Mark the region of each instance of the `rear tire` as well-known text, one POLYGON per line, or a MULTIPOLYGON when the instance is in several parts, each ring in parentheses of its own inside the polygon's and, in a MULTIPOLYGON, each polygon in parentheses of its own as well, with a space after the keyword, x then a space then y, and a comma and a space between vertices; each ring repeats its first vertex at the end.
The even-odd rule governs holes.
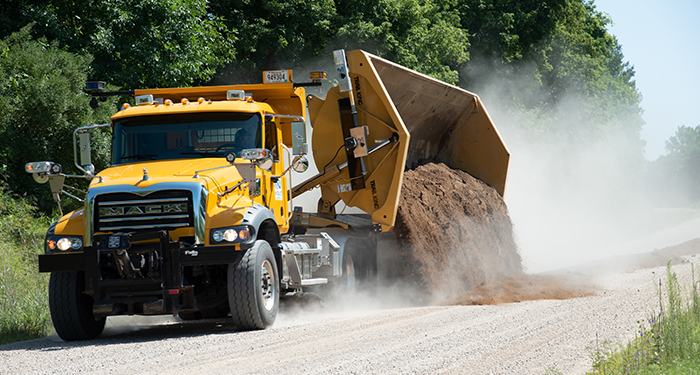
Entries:
POLYGON ((358 243, 353 246, 346 248, 343 254, 342 267, 342 275, 330 284, 331 298, 342 300, 349 296, 361 294, 366 294, 371 296, 376 292, 377 282, 376 277, 377 273, 376 260, 376 253, 373 246, 363 243, 360 247, 358 243))
POLYGON ((253 246, 244 253, 239 261, 229 265, 227 281, 231 316, 234 323, 238 328, 245 330, 265 329, 275 322, 279 306, 279 296, 280 292, 278 271, 274 255, 269 243, 263 240, 257 240, 253 246))
POLYGON ((349 270, 351 261, 353 270, 352 277, 354 280, 350 286, 354 292, 375 293, 377 286, 377 269, 376 250, 374 242, 367 240, 357 241, 345 254, 343 265, 343 270, 349 270))
POLYGON ((337 288, 340 292, 349 293, 355 293, 358 291, 357 278, 355 266, 355 261, 352 252, 348 251, 344 253, 342 265, 342 274, 336 281, 337 288))
POLYGON ((50 277, 49 292, 49 304, 53 324, 58 336, 67 341, 87 340, 99 337, 103 331, 106 318, 95 319, 93 312, 93 298, 83 293, 85 289, 84 272, 52 272, 50 277))

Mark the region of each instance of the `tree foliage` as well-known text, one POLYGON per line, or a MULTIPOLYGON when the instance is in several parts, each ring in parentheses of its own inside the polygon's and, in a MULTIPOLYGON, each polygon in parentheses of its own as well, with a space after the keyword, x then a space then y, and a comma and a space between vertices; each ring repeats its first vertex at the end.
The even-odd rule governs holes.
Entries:
POLYGON ((332 21, 335 16, 334 1, 324 0, 311 2, 296 0, 285 1, 239 0, 217 0, 210 3, 211 13, 221 16, 228 28, 234 30, 237 38, 235 46, 238 53, 238 59, 229 61, 229 65, 220 75, 219 80, 233 80, 241 82, 259 82, 263 70, 297 68, 310 58, 316 56, 325 49, 332 34, 332 21))
POLYGON ((363 49, 434 77, 478 91, 492 75, 514 83, 528 76, 539 85, 529 90, 543 89, 548 95, 524 95, 515 89, 508 97, 521 97, 513 103, 531 109, 554 107, 573 89, 594 98, 604 91, 617 90, 628 107, 638 107, 639 98, 632 79, 634 72, 624 63, 618 43, 606 30, 611 21, 586 0, 326 0, 314 2, 295 0, 188 0, 170 3, 153 0, 107 0, 99 2, 91 0, 58 0, 34 2, 16 0, 0 6, 0 33, 36 20, 35 35, 59 40, 61 47, 79 54, 91 53, 94 57, 92 79, 105 78, 120 87, 142 87, 188 85, 207 82, 217 71, 217 82, 259 82, 262 70, 286 68, 301 69, 329 54, 331 49, 363 49), (483 74, 485 63, 489 74, 483 74))
POLYGON ((319 58, 322 53, 329 57, 330 49, 363 49, 411 68, 455 84, 458 76, 456 67, 467 59, 468 42, 465 31, 459 28, 459 17, 454 7, 455 1, 439 1, 395 0, 330 1, 308 2, 296 0, 268 1, 255 0, 243 1, 217 0, 211 2, 212 13, 222 16, 229 28, 237 30, 238 39, 236 47, 240 57, 229 65, 218 78, 222 81, 258 81, 263 70, 286 68, 302 69, 319 58))
MULTIPOLYGON (((91 60, 91 56, 78 56, 59 49, 56 43, 49 43, 44 39, 33 40, 30 34, 32 26, 28 26, 0 41, 0 170, 11 190, 39 197, 39 205, 48 212, 54 207, 47 187, 34 182, 31 176, 24 171, 24 164, 31 161, 51 160, 62 164, 68 171, 73 163, 73 151, 72 132, 76 127, 99 121, 105 122, 111 107, 107 104, 95 112, 88 106, 89 96, 82 92, 91 60)), ((105 166, 107 162, 105 139, 102 139, 95 156, 97 166, 105 166)), ((114 101, 106 103, 114 106, 114 101)))
MULTIPOLYGON (((607 30, 611 20, 591 3, 570 0, 490 1, 464 1, 461 10, 463 27, 470 30, 471 52, 472 60, 464 66, 461 84, 478 92, 489 91, 492 85, 497 82, 499 93, 511 110, 530 113, 532 117, 522 117, 520 127, 530 130, 530 135, 556 137, 568 143, 579 143, 583 141, 598 140, 613 132, 622 132, 638 140, 642 124, 640 103, 642 98, 635 85, 633 68, 625 61, 619 43, 607 30), (563 126, 565 122, 576 126, 563 126)), ((641 154, 644 144, 638 142, 636 154, 641 154)))
POLYGON ((212 77, 218 67, 226 63, 235 56, 233 44, 235 37, 229 33, 219 18, 208 12, 206 0, 159 1, 155 0, 69 0, 29 1, 21 0, 5 5, 5 17, 0 17, 0 28, 4 23, 9 29, 13 28, 12 22, 6 19, 14 19, 14 29, 29 22, 36 22, 33 32, 34 36, 58 41, 60 47, 79 55, 90 54, 95 57, 88 79, 105 80, 119 87, 132 88, 182 86, 205 83, 212 77))
POLYGON ((697 203, 700 199, 700 169, 698 161, 700 161, 700 125, 694 127, 680 126, 672 137, 665 142, 666 154, 661 156, 650 165, 648 185, 654 194, 655 198, 660 199, 664 205, 684 205, 697 203))
POLYGON ((460 18, 456 9, 457 1, 378 0, 361 2, 365 12, 356 12, 356 2, 339 2, 337 22, 337 41, 345 48, 350 50, 359 48, 364 49, 400 64, 450 83, 456 83, 458 79, 458 65, 468 60, 469 42, 466 31, 460 28, 460 18))

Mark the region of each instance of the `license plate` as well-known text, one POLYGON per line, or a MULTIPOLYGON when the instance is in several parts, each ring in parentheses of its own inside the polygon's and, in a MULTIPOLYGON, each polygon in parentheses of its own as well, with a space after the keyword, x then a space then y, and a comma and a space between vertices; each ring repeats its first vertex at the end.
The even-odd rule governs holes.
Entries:
POLYGON ((112 235, 108 237, 104 237, 97 242, 97 246, 99 250, 114 250, 129 249, 130 245, 129 236, 127 235, 112 235))
POLYGON ((120 248, 121 244, 121 236, 110 236, 108 240, 108 248, 112 249, 116 249, 120 248))

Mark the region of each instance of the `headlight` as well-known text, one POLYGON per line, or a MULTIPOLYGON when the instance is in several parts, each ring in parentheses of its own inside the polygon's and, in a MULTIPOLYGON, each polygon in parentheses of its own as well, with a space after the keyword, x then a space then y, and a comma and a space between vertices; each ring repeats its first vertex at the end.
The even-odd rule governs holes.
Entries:
POLYGON ((76 236, 51 236, 46 239, 46 249, 50 251, 60 250, 61 251, 75 251, 82 250, 83 244, 82 237, 76 236))
POLYGON ((238 237, 238 234, 236 230, 231 228, 226 230, 225 230, 223 234, 223 239, 227 241, 227 242, 231 242, 235 241, 238 237))
POLYGON ((62 238, 58 240, 56 244, 58 249, 64 251, 65 251, 71 248, 72 243, 71 242, 68 238, 62 238))
POLYGON ((232 227, 215 229, 211 231, 210 239, 212 244, 223 243, 227 242, 230 243, 240 243, 247 242, 251 239, 252 235, 253 228, 246 225, 232 227))

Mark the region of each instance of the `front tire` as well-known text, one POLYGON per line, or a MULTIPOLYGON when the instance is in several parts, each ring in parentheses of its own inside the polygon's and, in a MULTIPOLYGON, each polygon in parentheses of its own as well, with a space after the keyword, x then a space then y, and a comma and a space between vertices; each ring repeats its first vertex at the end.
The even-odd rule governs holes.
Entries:
POLYGON ((49 305, 53 324, 58 336, 67 341, 87 340, 99 337, 103 331, 106 318, 95 319, 93 312, 93 298, 83 293, 85 286, 84 272, 55 272, 51 273, 49 288, 49 305))
POLYGON ((257 240, 251 248, 246 251, 238 262, 229 265, 227 281, 230 308, 232 320, 237 327, 244 330, 264 329, 270 326, 275 322, 279 306, 279 276, 275 259, 270 244, 263 240, 257 240))

